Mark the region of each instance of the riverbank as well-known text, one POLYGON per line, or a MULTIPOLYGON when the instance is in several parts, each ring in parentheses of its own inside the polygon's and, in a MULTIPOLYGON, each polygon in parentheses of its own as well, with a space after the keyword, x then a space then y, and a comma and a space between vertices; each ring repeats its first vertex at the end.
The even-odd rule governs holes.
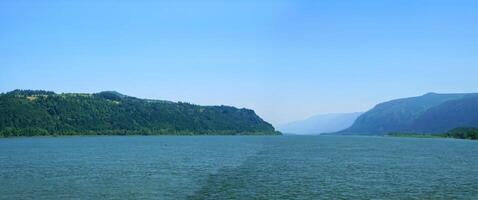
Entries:
POLYGON ((421 138, 450 138, 461 139, 478 140, 478 128, 466 127, 459 127, 461 128, 456 128, 451 130, 446 133, 438 134, 415 133, 392 133, 386 134, 386 136, 397 137, 421 138))

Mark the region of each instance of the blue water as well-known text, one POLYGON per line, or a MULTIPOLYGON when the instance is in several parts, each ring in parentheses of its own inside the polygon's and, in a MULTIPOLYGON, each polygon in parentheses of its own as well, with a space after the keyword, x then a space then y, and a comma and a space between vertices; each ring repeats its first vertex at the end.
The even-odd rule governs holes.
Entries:
POLYGON ((443 139, 423 139, 380 137, 289 136, 202 136, 198 137, 174 136, 107 136, 103 137, 45 137, 0 139, 0 199, 338 199, 478 199, 478 142, 465 140, 443 139))

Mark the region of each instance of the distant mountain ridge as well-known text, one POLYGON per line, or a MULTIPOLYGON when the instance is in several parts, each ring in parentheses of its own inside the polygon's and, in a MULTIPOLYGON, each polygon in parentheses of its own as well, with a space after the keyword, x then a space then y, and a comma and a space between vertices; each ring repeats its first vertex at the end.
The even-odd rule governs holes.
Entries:
POLYGON ((0 94, 0 136, 66 135, 159 135, 163 134, 172 135, 206 135, 211 134, 226 135, 249 134, 247 135, 280 134, 274 127, 257 116, 253 110, 243 109, 227 106, 201 106, 187 103, 145 99, 141 99, 124 95, 114 91, 107 91, 93 94, 79 93, 69 93, 57 94, 53 92, 36 90, 16 90, 11 92, 0 94))
POLYGON ((451 100, 429 109, 417 118, 412 125, 412 130, 419 130, 423 132, 427 132, 436 133, 450 130, 459 127, 478 127, 478 94, 469 94, 459 99, 451 100))
POLYGON ((290 134, 308 135, 309 134, 319 134, 339 131, 344 129, 350 127, 357 118, 359 116, 363 113, 361 112, 354 112, 352 113, 340 113, 324 114, 316 115, 304 120, 300 120, 277 126, 277 129, 285 134, 289 133, 290 134))
POLYGON ((478 94, 474 93, 445 94, 429 93, 421 96, 399 99, 394 100, 378 104, 373 108, 360 116, 351 127, 337 133, 346 134, 381 135, 393 132, 407 132, 430 133, 444 133, 456 127, 478 127, 478 94))

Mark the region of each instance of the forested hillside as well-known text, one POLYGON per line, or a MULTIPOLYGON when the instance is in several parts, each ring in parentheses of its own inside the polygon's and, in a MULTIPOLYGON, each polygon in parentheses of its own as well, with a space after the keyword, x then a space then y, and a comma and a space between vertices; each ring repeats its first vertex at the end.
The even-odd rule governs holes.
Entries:
POLYGON ((125 135, 129 134, 156 135, 166 134, 171 135, 195 135, 218 134, 226 135, 245 134, 278 134, 270 124, 262 120, 253 110, 236 108, 227 106, 200 106, 187 103, 142 99, 131 97, 115 92, 103 92, 92 94, 69 93, 63 94, 56 94, 52 92, 32 90, 17 90, 0 95, 0 136, 70 135, 125 135))

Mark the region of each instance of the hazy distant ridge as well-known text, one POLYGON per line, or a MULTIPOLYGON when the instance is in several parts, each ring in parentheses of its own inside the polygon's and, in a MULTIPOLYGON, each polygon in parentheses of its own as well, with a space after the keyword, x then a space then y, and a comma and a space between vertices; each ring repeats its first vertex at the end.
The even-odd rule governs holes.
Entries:
POLYGON ((407 132, 430 133, 444 133, 451 129, 458 127, 478 127, 478 94, 445 94, 429 93, 422 96, 399 99, 394 100, 378 104, 374 108, 360 116, 351 127, 344 130, 338 133, 345 134, 367 134, 382 135, 391 132, 407 132))
POLYGON ((284 133, 305 135, 308 134, 319 134, 324 133, 335 132, 350 127, 357 118, 359 116, 363 113, 360 112, 356 112, 352 113, 345 113, 323 114, 317 115, 304 120, 295 121, 293 122, 277 126, 278 130, 284 133))

